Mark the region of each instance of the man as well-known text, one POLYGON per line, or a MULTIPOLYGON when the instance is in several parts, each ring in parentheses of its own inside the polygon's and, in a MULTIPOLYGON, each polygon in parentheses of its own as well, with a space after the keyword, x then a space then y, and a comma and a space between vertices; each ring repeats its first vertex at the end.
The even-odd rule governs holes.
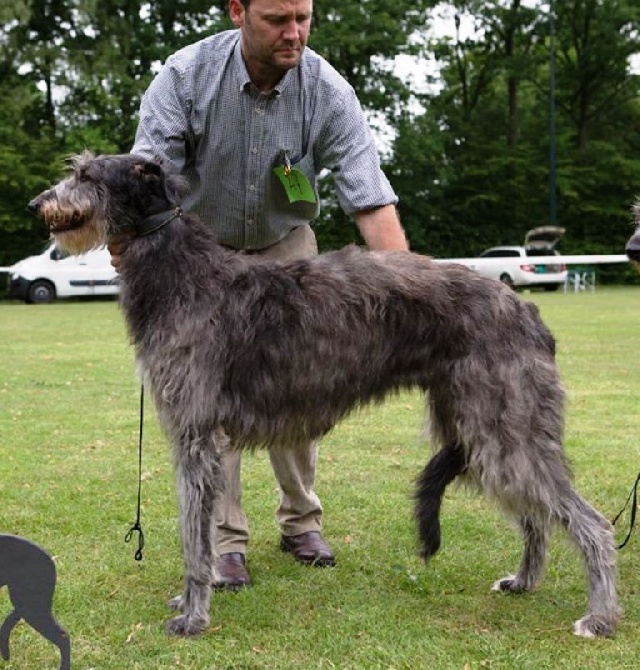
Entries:
MULTIPOLYGON (((182 205, 211 226, 220 242, 228 247, 281 260, 309 257, 317 253, 316 240, 309 223, 319 212, 316 176, 325 167, 332 171, 340 204, 347 214, 353 215, 365 242, 371 250, 407 250, 407 242, 395 210, 396 197, 381 169, 374 141, 352 87, 323 59, 306 47, 312 16, 312 0, 229 0, 230 17, 238 30, 223 32, 186 47, 169 58, 148 89, 142 101, 139 125, 132 153, 159 159, 186 178, 191 188, 182 205)), ((313 489, 317 447, 313 444, 290 450, 270 450, 270 460, 280 488, 280 506, 275 514, 282 531, 280 547, 303 563, 318 566, 335 565, 335 557, 321 535, 322 506, 313 489)), ((218 580, 213 587, 234 589, 250 584, 244 556, 250 535, 241 503, 240 452, 229 450, 223 456, 227 485, 217 524, 218 580)), ((114 244, 110 248, 115 266, 125 246, 114 244)))

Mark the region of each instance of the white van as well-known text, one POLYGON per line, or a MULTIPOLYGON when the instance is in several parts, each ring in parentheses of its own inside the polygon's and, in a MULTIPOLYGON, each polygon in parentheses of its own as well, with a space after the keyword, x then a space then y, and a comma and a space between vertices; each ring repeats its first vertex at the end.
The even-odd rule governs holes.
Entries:
POLYGON ((28 303, 49 303, 55 299, 80 296, 100 296, 115 295, 119 293, 118 275, 110 263, 110 254, 105 247, 81 255, 71 256, 58 249, 55 245, 51 245, 42 254, 29 257, 5 269, 10 273, 8 288, 9 297, 23 300, 28 303))

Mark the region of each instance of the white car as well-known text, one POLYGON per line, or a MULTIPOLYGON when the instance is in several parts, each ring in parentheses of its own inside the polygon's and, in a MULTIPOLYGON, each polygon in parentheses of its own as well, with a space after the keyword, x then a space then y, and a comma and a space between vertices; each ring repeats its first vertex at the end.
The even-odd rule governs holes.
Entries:
POLYGON ((55 299, 80 296, 102 296, 115 295, 119 293, 118 275, 110 263, 110 254, 105 247, 81 255, 73 256, 65 254, 52 244, 41 254, 29 257, 6 269, 10 274, 8 288, 9 297, 23 300, 28 303, 49 303, 55 299))
POLYGON ((525 246, 505 246, 493 247, 480 254, 478 263, 474 266, 474 270, 484 275, 497 279, 514 288, 533 287, 541 287, 549 291, 557 290, 561 286, 565 284, 567 276, 567 267, 563 264, 544 264, 536 263, 536 257, 558 255, 555 246, 564 233, 564 229, 550 226, 544 226, 529 231, 525 237, 525 246))

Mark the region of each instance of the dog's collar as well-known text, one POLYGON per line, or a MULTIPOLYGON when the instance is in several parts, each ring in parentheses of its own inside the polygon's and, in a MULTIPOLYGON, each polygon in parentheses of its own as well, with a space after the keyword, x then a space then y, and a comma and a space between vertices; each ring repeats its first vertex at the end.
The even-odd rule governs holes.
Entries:
POLYGON ((180 207, 177 207, 172 210, 161 212, 150 216, 135 224, 134 225, 134 229, 137 236, 139 237, 148 235, 160 229, 175 219, 182 215, 182 211, 180 207))

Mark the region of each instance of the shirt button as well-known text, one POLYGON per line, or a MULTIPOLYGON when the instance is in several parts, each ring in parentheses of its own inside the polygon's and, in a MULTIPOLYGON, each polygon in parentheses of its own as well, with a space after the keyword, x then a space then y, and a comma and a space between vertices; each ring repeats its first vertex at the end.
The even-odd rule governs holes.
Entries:
POLYGON ((257 146, 256 148, 255 146, 252 150, 253 155, 254 154, 257 154, 258 150, 257 146))
POLYGON ((253 192, 254 190, 255 192, 255 187, 253 184, 249 186, 249 190, 253 192))

